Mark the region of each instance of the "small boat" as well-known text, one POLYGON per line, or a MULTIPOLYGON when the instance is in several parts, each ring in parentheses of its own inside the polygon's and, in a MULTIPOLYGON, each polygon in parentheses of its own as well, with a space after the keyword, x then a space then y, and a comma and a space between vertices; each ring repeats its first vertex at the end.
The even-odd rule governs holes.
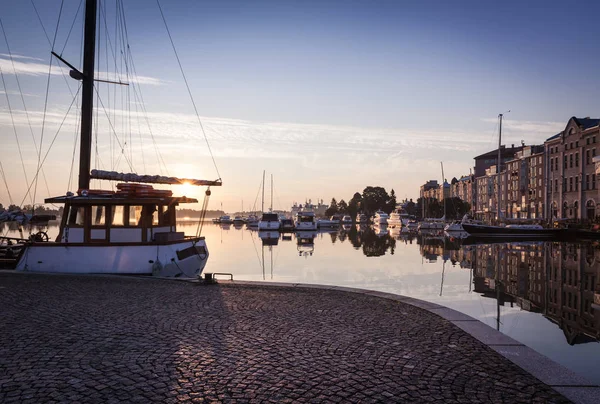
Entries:
POLYGON ((388 214, 382 211, 377 211, 374 218, 374 224, 377 225, 387 225, 389 216, 388 214))
POLYGON ((348 215, 344 215, 341 221, 342 224, 352 224, 353 222, 352 217, 348 215))
POLYGON ((266 212, 262 214, 262 216, 258 224, 258 229, 262 231, 265 230, 280 230, 280 223, 278 215, 276 213, 266 212))
POLYGON ((289 232, 294 231, 295 227, 294 222, 292 219, 288 218, 281 218, 280 221, 280 231, 285 232, 289 232))
POLYGON ((317 226, 319 229, 326 228, 330 228, 339 225, 339 221, 337 222, 331 219, 326 218, 322 218, 317 220, 317 226))
POLYGON ((255 215, 251 215, 247 218, 246 222, 246 226, 249 228, 257 229, 259 224, 259 218, 255 215))
POLYGON ((564 229, 545 228, 540 225, 534 224, 512 224, 505 226, 492 226, 477 224, 470 224, 464 223, 462 226, 467 233, 472 237, 493 238, 529 238, 533 237, 540 238, 556 238, 560 237, 566 233, 564 229))
POLYGON ((296 213, 295 228, 298 231, 317 230, 317 224, 314 212, 310 211, 301 211, 296 213))
POLYGON ((224 224, 231 224, 233 223, 233 219, 228 215, 223 215, 225 216, 221 216, 220 219, 219 223, 224 224))
POLYGON ((233 224, 236 225, 240 226, 244 224, 244 220, 243 217, 239 216, 235 216, 233 220, 233 224))
POLYGON ((402 213, 398 211, 395 211, 390 214, 388 221, 388 226, 389 224, 392 228, 397 226, 399 227, 403 225, 403 219, 408 217, 408 214, 402 213))
POLYGON ((429 231, 443 231, 446 225, 444 216, 441 218, 430 218, 426 219, 418 225, 418 231, 426 230, 429 231))

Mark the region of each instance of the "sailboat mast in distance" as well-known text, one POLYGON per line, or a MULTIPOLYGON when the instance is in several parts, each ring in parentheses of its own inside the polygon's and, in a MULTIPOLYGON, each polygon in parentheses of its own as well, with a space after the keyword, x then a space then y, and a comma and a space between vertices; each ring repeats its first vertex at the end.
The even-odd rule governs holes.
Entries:
POLYGON ((263 213, 264 211, 264 192, 265 174, 265 170, 263 170, 263 174, 262 189, 262 194, 261 207, 263 213))

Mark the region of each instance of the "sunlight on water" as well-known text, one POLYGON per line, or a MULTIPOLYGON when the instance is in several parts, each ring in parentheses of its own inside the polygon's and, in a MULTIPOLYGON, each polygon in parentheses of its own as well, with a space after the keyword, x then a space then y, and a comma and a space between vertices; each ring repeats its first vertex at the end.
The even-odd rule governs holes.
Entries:
MULTIPOLYGON (((272 233, 274 237, 232 225, 216 225, 207 221, 201 233, 206 237, 210 256, 205 272, 233 273, 234 279, 335 285, 369 289, 405 295, 444 305, 474 317, 592 380, 600 384, 600 373, 595 358, 600 357, 600 346, 596 339, 600 333, 600 311, 591 308, 600 273, 600 249, 592 244, 542 243, 522 243, 483 245, 465 245, 439 237, 427 238, 408 237, 394 229, 383 231, 378 229, 349 227, 338 231, 285 234, 272 233)), ((196 221, 181 221, 177 227, 188 235, 194 235, 198 225, 196 221)), ((52 240, 58 233, 58 225, 24 230, 24 235, 41 230, 47 231, 52 240)), ((0 234, 19 236, 18 227, 0 223, 0 234)))

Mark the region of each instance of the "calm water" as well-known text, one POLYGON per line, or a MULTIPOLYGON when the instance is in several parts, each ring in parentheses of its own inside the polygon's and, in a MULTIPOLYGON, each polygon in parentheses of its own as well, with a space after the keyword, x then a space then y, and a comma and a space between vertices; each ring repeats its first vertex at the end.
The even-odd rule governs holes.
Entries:
MULTIPOLYGON (((479 245, 466 245, 440 237, 425 237, 406 236, 391 228, 383 232, 369 228, 358 229, 354 227, 330 232, 306 232, 298 235, 284 234, 275 239, 248 229, 205 223, 203 230, 211 254, 204 272, 228 272, 239 280, 256 280, 348 286, 395 293, 441 304, 474 317, 588 378, 591 382, 600 383, 600 368, 596 365, 600 355, 600 310, 593 310, 594 293, 600 294, 600 245, 589 243, 520 242, 479 245)), ((197 222, 180 222, 179 229, 195 235, 197 222)), ((19 235, 16 230, 0 224, 0 234, 19 235)), ((58 227, 52 224, 47 230, 51 237, 57 235, 58 227)))

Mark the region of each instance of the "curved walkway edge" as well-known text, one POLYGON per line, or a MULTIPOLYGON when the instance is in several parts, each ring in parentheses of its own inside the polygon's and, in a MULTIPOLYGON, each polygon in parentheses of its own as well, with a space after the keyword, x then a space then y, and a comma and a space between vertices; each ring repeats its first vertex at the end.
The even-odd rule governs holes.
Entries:
POLYGON ((585 378, 508 336, 490 327, 478 320, 455 310, 435 303, 396 294, 357 288, 335 286, 295 283, 287 283, 252 281, 227 281, 219 280, 219 283, 233 283, 241 285, 254 285, 278 287, 287 287, 310 288, 340 291, 362 294, 398 301, 417 307, 442 317, 475 338, 569 399, 576 403, 600 403, 600 386, 589 382, 585 378))

